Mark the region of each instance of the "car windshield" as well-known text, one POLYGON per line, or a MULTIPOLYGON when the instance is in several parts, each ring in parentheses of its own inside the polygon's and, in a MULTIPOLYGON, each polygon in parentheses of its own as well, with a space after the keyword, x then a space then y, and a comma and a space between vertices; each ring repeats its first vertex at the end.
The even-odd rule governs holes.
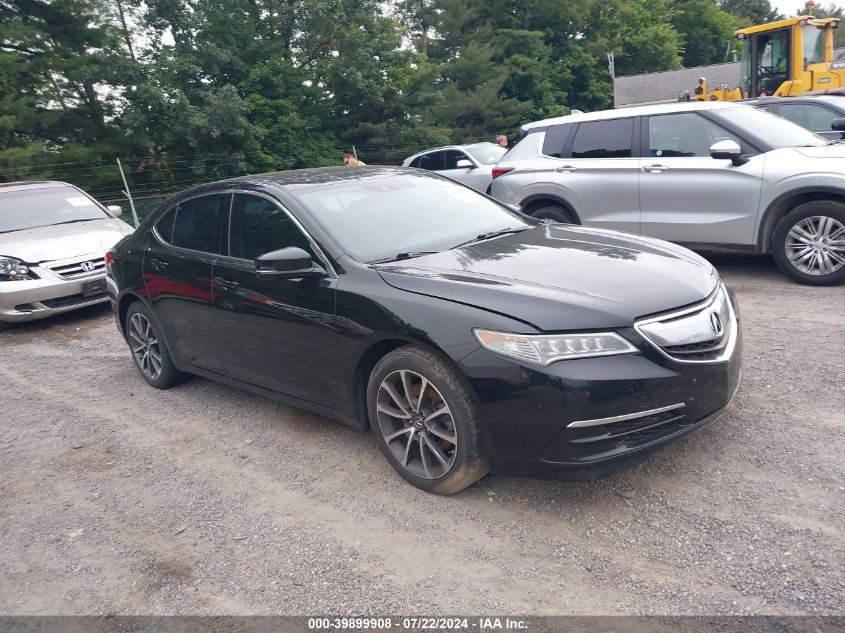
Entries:
POLYGON ((490 143, 484 143, 476 145, 468 146, 464 148, 468 153, 480 163, 486 165, 496 164, 508 150, 506 148, 490 143))
POLYGON ((73 222, 104 219, 109 217, 93 200, 79 190, 68 186, 62 186, 4 192, 0 188, 0 232, 8 232, 73 222))
POLYGON ((793 123, 782 118, 753 107, 742 106, 709 111, 713 117, 725 123, 744 130, 766 142, 774 149, 793 147, 803 147, 827 145, 829 141, 793 123))
POLYGON ((377 175, 300 189, 292 192, 343 248, 356 259, 363 262, 372 262, 395 257, 401 253, 416 253, 445 250, 482 234, 512 228, 522 229, 530 226, 514 212, 471 189, 435 175, 423 173, 406 173, 398 175, 377 175))

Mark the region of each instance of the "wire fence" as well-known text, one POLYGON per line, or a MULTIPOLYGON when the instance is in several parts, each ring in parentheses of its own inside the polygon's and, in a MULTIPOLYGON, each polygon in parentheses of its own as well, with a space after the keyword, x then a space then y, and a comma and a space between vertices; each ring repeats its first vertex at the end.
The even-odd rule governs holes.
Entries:
MULTIPOLYGON (((138 217, 142 220, 160 204, 176 193, 195 185, 231 177, 281 170, 280 161, 264 156, 252 156, 239 153, 164 155, 158 157, 140 156, 120 158, 138 217)), ((57 180, 76 185, 103 204, 122 206, 123 218, 130 222, 129 205, 117 161, 113 158, 90 161, 70 162, 40 162, 24 165, 0 165, 0 182, 11 182, 37 180, 57 180)), ((421 144, 400 144, 372 145, 355 146, 358 156, 368 164, 388 164, 399 165, 406 157, 427 148, 421 144)), ((338 151, 338 165, 341 162, 342 151, 338 151)))

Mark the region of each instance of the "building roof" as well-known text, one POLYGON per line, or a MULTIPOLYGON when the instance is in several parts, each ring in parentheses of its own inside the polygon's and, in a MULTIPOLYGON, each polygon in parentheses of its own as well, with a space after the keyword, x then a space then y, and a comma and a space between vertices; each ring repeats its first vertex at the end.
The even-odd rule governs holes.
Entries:
POLYGON ((614 78, 614 107, 618 108, 639 105, 670 102, 677 101, 680 93, 685 90, 692 94, 701 77, 705 78, 710 89, 726 84, 731 88, 737 85, 740 75, 740 62, 728 63, 643 74, 614 78))

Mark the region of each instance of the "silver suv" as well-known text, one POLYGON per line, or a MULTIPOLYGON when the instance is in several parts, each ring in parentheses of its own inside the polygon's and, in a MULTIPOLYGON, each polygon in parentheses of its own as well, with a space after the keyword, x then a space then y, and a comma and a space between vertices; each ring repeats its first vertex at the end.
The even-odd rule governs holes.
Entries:
POLYGON ((816 285, 836 284, 845 280, 845 144, 828 141, 784 119, 741 103, 705 102, 650 106, 572 115, 524 125, 525 135, 494 169, 491 195, 505 203, 518 205, 527 214, 560 222, 581 223, 651 236, 683 244, 697 250, 723 250, 773 254, 780 270, 799 282, 816 285))

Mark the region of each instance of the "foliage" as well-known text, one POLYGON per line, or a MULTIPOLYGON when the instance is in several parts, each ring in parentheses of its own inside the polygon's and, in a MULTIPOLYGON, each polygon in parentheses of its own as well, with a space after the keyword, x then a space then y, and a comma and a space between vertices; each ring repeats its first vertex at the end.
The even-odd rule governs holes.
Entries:
POLYGON ((771 15, 769 0, 615 0, 265 0, 0 0, 0 179, 60 177, 90 189, 103 198, 118 195, 114 157, 128 164, 133 190, 154 194, 208 179, 248 172, 337 164, 343 152, 355 147, 366 162, 396 162, 425 147, 461 141, 492 140, 499 132, 514 137, 525 121, 566 114, 572 108, 592 110, 610 107, 613 95, 606 53, 614 52, 617 75, 647 72, 722 61, 733 28, 771 15))

